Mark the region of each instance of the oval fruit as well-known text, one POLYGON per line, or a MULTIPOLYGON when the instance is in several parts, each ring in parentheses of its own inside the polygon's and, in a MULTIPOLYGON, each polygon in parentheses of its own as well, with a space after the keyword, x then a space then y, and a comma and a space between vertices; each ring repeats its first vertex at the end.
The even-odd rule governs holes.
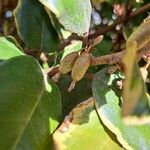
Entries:
POLYGON ((82 79, 87 70, 90 65, 90 54, 87 52, 83 52, 77 59, 74 64, 72 70, 71 75, 74 81, 78 81, 82 79))
POLYGON ((74 64, 76 60, 79 56, 80 55, 76 52, 73 52, 71 53, 64 57, 64 58, 60 63, 59 68, 59 72, 62 74, 66 74, 71 71, 74 64))

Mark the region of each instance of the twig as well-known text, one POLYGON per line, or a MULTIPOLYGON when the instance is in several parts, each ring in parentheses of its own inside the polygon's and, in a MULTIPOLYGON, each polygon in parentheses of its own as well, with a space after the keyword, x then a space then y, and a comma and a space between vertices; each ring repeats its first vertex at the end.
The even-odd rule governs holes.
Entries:
POLYGON ((45 71, 48 76, 53 76, 59 72, 58 67, 58 66, 49 68, 46 70, 45 71))
MULTIPOLYGON (((91 66, 94 66, 106 64, 112 65, 113 64, 121 64, 122 60, 122 58, 124 55, 126 51, 127 50, 123 50, 123 51, 111 54, 98 57, 95 57, 91 56, 91 66)), ((140 60, 143 56, 144 55, 150 53, 150 42, 148 43, 143 47, 141 48, 137 51, 137 60, 140 60)), ((59 72, 58 67, 58 66, 54 67, 53 67, 46 70, 46 73, 50 76, 52 76, 59 72)), ((91 74, 87 74, 84 76, 91 78, 92 78, 92 75, 91 74)))
POLYGON ((97 29, 95 33, 89 35, 89 39, 92 38, 94 38, 100 35, 102 35, 106 33, 106 32, 113 31, 116 26, 117 25, 131 19, 132 18, 139 15, 140 14, 146 11, 150 10, 150 3, 147 4, 143 6, 131 13, 130 14, 129 16, 118 18, 112 25, 104 27, 99 27, 101 28, 97 29))
POLYGON ((115 64, 119 62, 120 62, 122 57, 125 52, 125 50, 117 53, 115 53, 111 54, 98 57, 93 57, 92 55, 91 60, 91 66, 101 65, 106 64, 111 64, 109 65, 115 64))
POLYGON ((58 50, 60 51, 64 49, 64 48, 70 44, 71 44, 71 41, 74 40, 82 40, 82 37, 80 37, 76 34, 72 33, 74 34, 72 34, 58 46, 58 50))
MULTIPOLYGON (((91 66, 106 64, 110 64, 110 65, 119 63, 123 60, 121 60, 124 55, 126 51, 127 50, 123 50, 123 51, 116 53, 111 54, 98 57, 91 57, 91 66)), ((149 41, 146 45, 138 50, 137 51, 137 60, 140 60, 143 56, 144 55, 148 53, 150 53, 150 43, 149 41)))
POLYGON ((146 12, 144 11, 149 11, 150 9, 150 3, 147 4, 139 8, 133 12, 129 15, 128 19, 130 19, 140 14, 146 12))

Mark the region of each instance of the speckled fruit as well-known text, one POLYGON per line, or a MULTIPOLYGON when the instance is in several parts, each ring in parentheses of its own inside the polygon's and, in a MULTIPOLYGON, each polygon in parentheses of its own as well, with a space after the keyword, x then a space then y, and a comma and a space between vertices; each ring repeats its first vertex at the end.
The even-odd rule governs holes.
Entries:
POLYGON ((82 53, 79 57, 78 57, 73 66, 71 74, 72 78, 74 81, 78 81, 82 79, 85 74, 87 70, 90 65, 90 54, 87 52, 82 53))
POLYGON ((79 56, 80 55, 76 52, 73 52, 71 53, 64 57, 64 58, 60 63, 59 68, 59 72, 62 74, 66 74, 71 71, 74 64, 76 60, 79 56))

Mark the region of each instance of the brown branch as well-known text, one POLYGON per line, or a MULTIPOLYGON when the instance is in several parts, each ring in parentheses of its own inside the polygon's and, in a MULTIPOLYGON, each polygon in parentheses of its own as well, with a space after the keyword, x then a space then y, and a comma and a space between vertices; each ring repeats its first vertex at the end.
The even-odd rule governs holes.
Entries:
MULTIPOLYGON (((131 13, 127 16, 125 17, 123 16, 118 18, 112 25, 103 27, 100 27, 96 29, 95 33, 89 34, 88 39, 90 39, 98 37, 99 35, 103 35, 108 32, 113 31, 118 24, 123 23, 131 19, 136 16, 137 16, 146 11, 149 11, 150 9, 150 3, 147 4, 143 6, 131 13)), ((75 34, 72 34, 69 38, 62 42, 59 46, 59 50, 63 50, 66 46, 70 44, 72 40, 83 40, 83 37, 80 37, 75 34)), ((93 30, 92 28, 91 30, 93 30)))
MULTIPOLYGON (((123 50, 123 51, 116 53, 111 54, 98 57, 95 57, 91 56, 91 66, 101 65, 106 64, 112 65, 113 64, 121 64, 122 60, 122 58, 124 55, 126 51, 127 50, 123 50)), ((150 42, 148 43, 143 47, 141 48, 137 51, 137 59, 139 60, 146 54, 150 53, 150 42)), ((56 67, 52 67, 46 70, 45 72, 50 76, 52 76, 59 72, 58 67, 57 65, 56 67)), ((92 78, 92 75, 87 73, 85 76, 85 77, 92 78)))
POLYGON ((144 11, 149 11, 150 9, 150 3, 147 4, 139 8, 133 12, 129 15, 128 19, 130 19, 140 14, 146 12, 144 11))
MULTIPOLYGON (((98 57, 91 57, 91 66, 106 64, 111 64, 109 65, 120 63, 122 61, 122 57, 123 57, 126 51, 127 50, 123 50, 123 51, 116 53, 111 54, 98 57)), ((137 52, 137 59, 140 60, 143 56, 144 55, 150 53, 150 42, 148 42, 144 47, 140 48, 137 52)))
POLYGON ((121 59, 125 52, 125 50, 117 53, 115 53, 111 54, 98 57, 91 57, 91 66, 101 65, 106 64, 111 64, 109 65, 115 64, 121 61, 121 59))
POLYGON ((70 44, 71 44, 71 41, 74 40, 81 40, 84 38, 77 36, 79 35, 72 33, 74 34, 72 34, 59 45, 58 48, 59 51, 63 50, 64 48, 70 44))
POLYGON ((109 26, 103 27, 98 28, 95 33, 89 35, 89 39, 92 38, 94 38, 100 35, 102 35, 106 33, 106 32, 113 31, 116 26, 117 25, 121 23, 123 23, 131 19, 136 16, 137 16, 142 13, 146 11, 150 10, 150 3, 149 3, 145 5, 131 13, 130 14, 129 16, 123 17, 118 18, 113 24, 109 26))

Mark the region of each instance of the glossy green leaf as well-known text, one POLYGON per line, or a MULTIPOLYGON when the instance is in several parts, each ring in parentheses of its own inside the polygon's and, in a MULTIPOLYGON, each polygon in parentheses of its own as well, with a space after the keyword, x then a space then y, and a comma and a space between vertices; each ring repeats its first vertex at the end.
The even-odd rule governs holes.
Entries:
POLYGON ((0 37, 0 59, 1 61, 6 60, 13 57, 23 55, 23 54, 16 46, 16 45, 11 42, 4 37, 0 37))
POLYGON ((49 79, 48 79, 46 74, 44 74, 41 68, 34 58, 27 56, 18 56, 5 61, 0 64, 0 125, 0 149, 3 150, 9 149, 18 150, 25 150, 29 149, 36 150, 48 150, 53 146, 52 141, 50 135, 55 129, 58 125, 61 113, 61 109, 60 94, 58 87, 49 79), (49 118, 51 123, 49 130, 49 118))
POLYGON ((25 43, 32 48, 37 49, 44 51, 51 52, 55 50, 56 50, 56 46, 58 41, 57 36, 57 34, 54 28, 53 28, 49 18, 43 6, 36 0, 19 0, 18 5, 14 13, 15 14, 15 18, 18 31, 19 34, 25 43))
POLYGON ((90 26, 91 12, 91 4, 90 0, 55 0, 38 0, 43 4, 50 10, 55 14, 59 21, 64 27, 66 30, 80 34, 87 32, 88 32, 90 26))
POLYGON ((138 126, 131 126, 124 124, 124 123, 121 116, 121 109, 119 105, 120 104, 120 100, 119 95, 115 86, 116 80, 120 80, 121 76, 121 75, 117 73, 115 74, 110 75, 107 73, 107 69, 106 69, 99 71, 95 76, 93 82, 92 88, 93 90, 93 94, 96 100, 98 113, 102 121, 105 125, 109 129, 116 135, 118 140, 122 145, 125 149, 132 150, 149 150, 150 146, 150 124, 138 126))
POLYGON ((111 139, 111 138, 107 133, 100 121, 95 110, 94 109, 94 103, 95 101, 91 98, 81 103, 75 107, 65 119, 61 126, 56 130, 53 136, 54 137, 55 147, 59 150, 101 150, 108 149, 117 150, 121 150, 121 147, 111 139))

